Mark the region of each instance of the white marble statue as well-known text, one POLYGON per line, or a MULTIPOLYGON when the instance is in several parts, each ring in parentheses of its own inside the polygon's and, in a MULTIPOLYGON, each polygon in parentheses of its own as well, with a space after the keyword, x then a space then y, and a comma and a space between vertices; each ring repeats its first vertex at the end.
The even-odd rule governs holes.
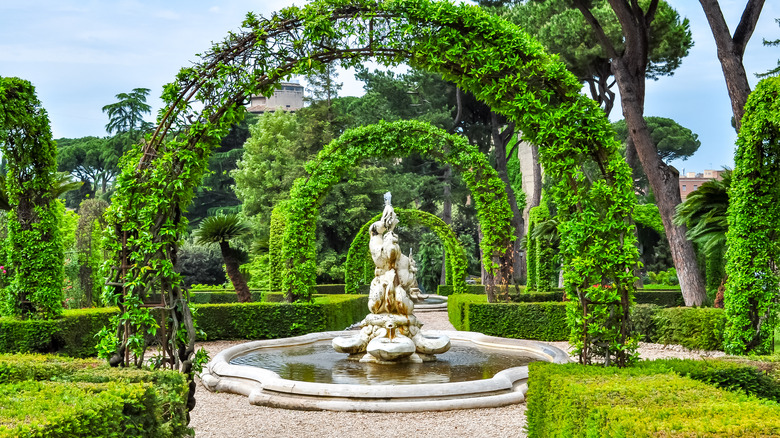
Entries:
POLYGON ((433 354, 443 353, 449 349, 450 343, 446 336, 424 336, 420 330, 422 325, 413 314, 414 304, 424 298, 420 293, 416 279, 417 268, 410 252, 409 256, 402 254, 394 228, 399 222, 391 204, 391 197, 389 191, 385 196, 385 204, 382 217, 369 228, 369 249, 375 265, 375 276, 370 285, 368 306, 371 313, 361 323, 362 329, 356 337, 338 337, 333 340, 333 346, 337 351, 350 354, 352 358, 368 362, 393 363, 401 361, 420 362, 434 359, 433 354))

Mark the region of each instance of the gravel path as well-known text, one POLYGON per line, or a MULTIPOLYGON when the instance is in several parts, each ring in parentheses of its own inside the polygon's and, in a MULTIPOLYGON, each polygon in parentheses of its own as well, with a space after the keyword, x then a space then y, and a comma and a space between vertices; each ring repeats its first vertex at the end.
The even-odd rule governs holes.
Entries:
MULTIPOLYGON (((497 408, 464 410, 440 412, 400 413, 373 413, 298 411, 270 408, 250 405, 246 396, 223 393, 212 393, 199 384, 196 391, 197 406, 191 413, 191 426, 195 428, 197 438, 220 437, 310 437, 366 438, 378 436, 389 437, 409 436, 414 437, 525 437, 525 404, 497 408)), ((724 356, 723 352, 708 352, 692 351, 676 346, 640 343, 640 356, 644 359, 669 358, 698 358, 724 356)), ((447 312, 427 312, 416 315, 426 330, 455 330, 447 318, 447 312)), ((212 357, 224 348, 247 341, 219 341, 200 343, 212 357)), ((550 342, 555 346, 568 350, 567 342, 550 342)))

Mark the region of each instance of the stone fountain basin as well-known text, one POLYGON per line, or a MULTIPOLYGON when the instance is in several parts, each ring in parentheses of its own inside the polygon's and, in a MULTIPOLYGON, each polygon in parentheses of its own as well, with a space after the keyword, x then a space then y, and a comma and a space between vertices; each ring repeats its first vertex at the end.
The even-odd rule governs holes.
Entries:
POLYGON ((447 309, 448 297, 440 295, 433 294, 429 294, 425 300, 421 303, 414 304, 414 312, 416 313, 438 311, 446 311, 447 309))
MULTIPOLYGON (((222 351, 209 362, 201 376, 203 385, 211 391, 228 392, 248 396, 250 404, 289 409, 376 412, 413 412, 496 407, 524 402, 527 389, 528 366, 509 368, 495 374, 493 378, 451 383, 432 383, 408 385, 354 384, 335 384, 306 382, 284 379, 274 372, 266 369, 230 363, 233 358, 247 354, 259 349, 271 347, 295 347, 333 339, 338 336, 348 336, 355 333, 346 331, 316 333, 290 338, 254 341, 234 346, 222 351)), ((453 341, 484 347, 519 351, 537 360, 558 363, 566 363, 570 360, 564 351, 541 342, 494 337, 472 332, 448 331, 425 331, 428 333, 447 336, 453 341)))

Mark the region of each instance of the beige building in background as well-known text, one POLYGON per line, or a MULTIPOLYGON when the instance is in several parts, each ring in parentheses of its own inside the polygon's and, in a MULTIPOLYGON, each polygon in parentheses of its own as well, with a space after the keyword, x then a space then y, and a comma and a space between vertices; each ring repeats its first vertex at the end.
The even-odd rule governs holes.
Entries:
POLYGON ((277 108, 286 111, 294 112, 304 107, 304 87, 298 83, 288 82, 282 82, 280 88, 275 91, 273 95, 269 97, 261 96, 252 96, 247 111, 254 114, 262 114, 267 111, 275 111, 277 108))
POLYGON ((679 188, 681 197, 684 202, 689 194, 696 190, 704 183, 716 179, 720 181, 722 170, 704 170, 704 173, 688 172, 683 176, 679 176, 679 188))

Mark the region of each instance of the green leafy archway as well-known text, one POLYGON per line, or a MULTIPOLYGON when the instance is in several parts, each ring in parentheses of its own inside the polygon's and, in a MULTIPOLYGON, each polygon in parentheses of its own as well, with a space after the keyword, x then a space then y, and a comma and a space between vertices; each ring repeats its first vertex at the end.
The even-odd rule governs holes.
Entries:
POLYGON ((569 315, 575 344, 583 362, 589 362, 594 348, 620 364, 629 360, 635 344, 628 334, 628 317, 633 291, 633 268, 638 257, 630 217, 634 202, 629 169, 621 157, 609 122, 595 103, 580 93, 581 85, 556 57, 546 54, 541 45, 517 27, 474 6, 427 0, 316 0, 303 7, 289 7, 266 19, 249 13, 240 32, 233 33, 201 55, 201 61, 181 70, 174 82, 166 86, 162 96, 168 107, 161 112, 155 132, 125 156, 108 218, 110 225, 107 242, 114 259, 107 301, 116 303, 123 310, 117 324, 116 358, 127 358, 126 349, 130 347, 136 356, 144 351, 131 342, 149 319, 144 315, 143 298, 157 289, 163 293, 172 324, 166 332, 179 334, 170 338, 170 352, 178 352, 168 364, 190 372, 194 330, 174 266, 178 241, 187 228, 180 211, 188 205, 205 169, 210 150, 245 113, 243 105, 250 95, 270 95, 279 82, 293 75, 303 75, 323 70, 327 63, 338 62, 344 67, 355 67, 369 57, 387 66, 405 61, 417 68, 437 72, 514 122, 526 140, 539 146, 540 159, 547 173, 559 182, 550 191, 559 209, 561 249, 566 267, 564 279, 572 304, 569 315), (610 284, 611 288, 593 288, 593 284, 610 284), (201 102, 198 111, 190 105, 193 101, 201 102))
MULTIPOLYGON (((401 226, 423 226, 428 228, 436 234, 445 247, 446 260, 447 284, 452 285, 455 293, 464 293, 466 285, 465 279, 468 263, 464 249, 454 232, 443 220, 433 214, 418 210, 395 208, 401 226)), ((360 284, 367 284, 373 279, 374 271, 374 265, 369 252, 369 227, 375 222, 381 219, 381 213, 374 217, 360 228, 350 246, 345 265, 345 293, 357 293, 360 284), (366 274, 365 265, 370 266, 370 274, 366 274)))
POLYGON ((315 260, 315 233, 319 202, 331 187, 364 159, 368 157, 395 158, 417 153, 450 165, 460 172, 473 197, 483 237, 480 243, 484 256, 482 262, 489 269, 497 269, 497 258, 508 248, 514 233, 510 222, 512 215, 503 183, 485 155, 467 141, 465 137, 450 134, 427 123, 416 121, 400 121, 391 123, 382 122, 349 130, 326 146, 306 167, 309 177, 296 179, 291 190, 291 196, 285 207, 287 214, 282 249, 282 261, 286 264, 282 286, 289 300, 310 300, 315 282, 316 269, 315 260))
POLYGON ((778 272, 780 255, 780 77, 772 77, 761 81, 749 96, 737 142, 737 148, 729 195, 726 271, 729 275, 724 296, 724 304, 727 320, 724 336, 725 350, 731 354, 743 354, 750 352, 765 354, 772 351, 772 344, 780 306, 780 276, 778 272))

